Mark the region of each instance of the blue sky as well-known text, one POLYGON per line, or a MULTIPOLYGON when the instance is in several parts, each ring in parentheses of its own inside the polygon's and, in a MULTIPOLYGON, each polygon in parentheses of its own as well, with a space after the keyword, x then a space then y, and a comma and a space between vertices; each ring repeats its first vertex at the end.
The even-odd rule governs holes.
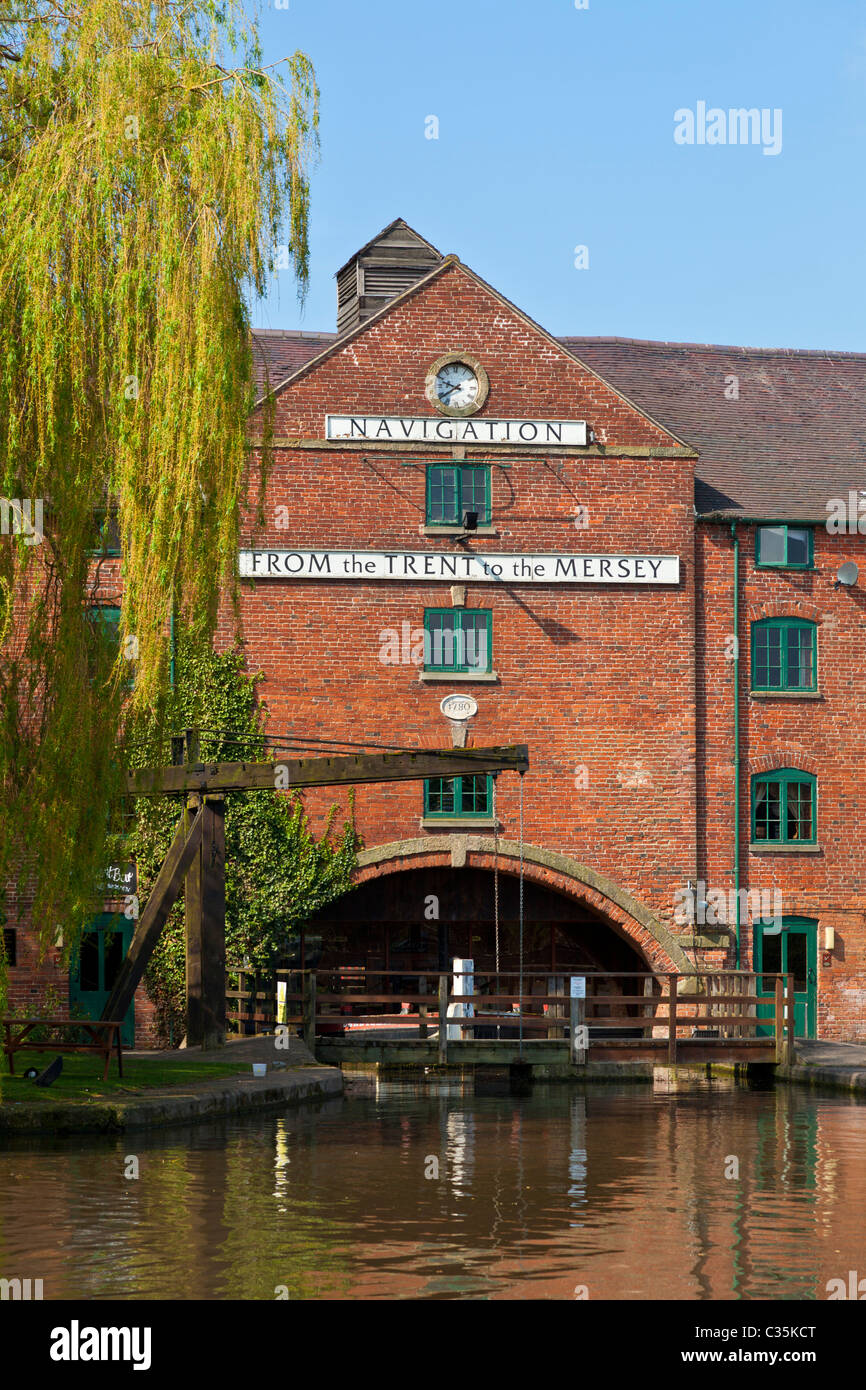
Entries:
POLYGON ((302 315, 289 270, 274 276, 274 292, 253 313, 257 326, 334 330, 336 293, 333 274, 359 246, 400 215, 444 252, 453 252, 552 332, 752 345, 866 350, 866 9, 856 0, 588 0, 588 9, 576 9, 575 0, 458 0, 429 4, 408 0, 292 0, 281 10, 271 0, 259 12, 267 63, 301 48, 315 63, 322 100, 321 155, 313 177, 311 288, 302 315), (765 155, 761 144, 676 144, 674 113, 702 103, 725 112, 742 107, 781 111, 781 151, 765 155), (588 269, 575 269, 577 246, 588 247, 588 269), (439 139, 425 138, 428 116, 438 117, 439 139))

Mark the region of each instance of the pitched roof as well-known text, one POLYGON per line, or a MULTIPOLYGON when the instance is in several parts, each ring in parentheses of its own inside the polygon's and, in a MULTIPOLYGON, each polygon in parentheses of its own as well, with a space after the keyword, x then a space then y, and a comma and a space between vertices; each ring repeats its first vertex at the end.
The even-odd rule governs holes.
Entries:
MULTIPOLYGON (((593 369, 589 364, 579 359, 571 348, 555 337, 456 256, 448 255, 435 264, 423 275, 391 299, 385 302, 368 317, 353 326, 328 337, 323 347, 310 354, 306 361, 295 367, 293 373, 280 382, 269 377, 269 387, 276 395, 307 372, 316 368, 326 357, 343 350, 360 335, 366 334, 369 330, 398 306, 425 290, 436 280, 448 272, 455 269, 472 281, 547 342, 592 374, 593 369)), ((674 446, 694 453, 689 444, 666 429, 665 425, 617 388, 614 382, 605 381, 601 383, 638 413, 643 414, 653 426, 663 433, 667 432, 674 446)))
POLYGON ((576 355, 699 450, 695 501, 698 511, 772 519, 825 520, 829 497, 847 497, 848 489, 866 486, 866 354, 659 342, 612 338, 569 337, 562 340, 576 355), (738 399, 726 399, 726 380, 736 376, 738 399))
MULTIPOLYGON (((826 518, 829 497, 846 497, 850 488, 866 487, 866 354, 675 343, 600 337, 567 337, 558 339, 564 347, 654 419, 699 450, 694 500, 699 513, 816 521, 826 518), (738 377, 738 399, 726 398, 726 379, 738 377)), ((254 334, 256 364, 262 388, 266 362, 272 389, 333 344, 337 334, 258 329, 254 334)))
POLYGON ((319 354, 336 339, 336 333, 316 333, 291 330, 255 329, 252 334, 254 367, 260 397, 268 386, 272 391, 303 365, 319 354))
POLYGON ((335 273, 335 278, 353 262, 378 243, 388 238, 389 234, 399 229, 406 234, 406 239, 410 242, 416 242, 437 256, 443 259, 443 254, 405 221, 402 217, 398 217, 381 230, 350 257, 335 273))

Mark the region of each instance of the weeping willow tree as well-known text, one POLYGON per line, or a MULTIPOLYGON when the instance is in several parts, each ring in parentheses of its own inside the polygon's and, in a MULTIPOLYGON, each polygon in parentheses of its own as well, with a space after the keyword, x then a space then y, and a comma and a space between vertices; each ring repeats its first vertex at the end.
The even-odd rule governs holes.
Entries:
MULTIPOLYGON (((212 639, 221 592, 234 593, 239 520, 250 499, 247 420, 255 399, 249 307, 286 248, 302 299, 308 276, 309 172, 317 144, 318 92, 311 62, 300 52, 265 70, 255 24, 230 7, 199 0, 5 0, 0 22, 0 491, 4 534, 0 535, 0 888, 33 897, 31 917, 45 947, 60 929, 71 947, 94 903, 113 803, 136 729, 165 707, 170 613, 204 650, 212 639), (94 564, 94 516, 115 507, 123 541, 119 575, 94 564), (123 593, 119 633, 110 641, 92 611, 123 593)), ((264 418, 263 474, 267 467, 268 418, 264 418)))

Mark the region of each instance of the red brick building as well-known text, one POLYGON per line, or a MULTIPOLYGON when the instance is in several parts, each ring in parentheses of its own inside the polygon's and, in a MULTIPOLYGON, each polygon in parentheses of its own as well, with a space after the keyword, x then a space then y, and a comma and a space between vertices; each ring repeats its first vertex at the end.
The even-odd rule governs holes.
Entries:
MULTIPOLYGON (((859 861, 866 806, 861 783, 864 593, 850 564, 865 564, 859 489, 866 486, 866 355, 552 337, 454 256, 445 257, 398 220, 338 272, 338 333, 258 332, 256 358, 276 398, 276 463, 269 479, 265 529, 244 534, 242 620, 249 667, 265 671, 261 692, 276 736, 424 747, 448 747, 453 733, 438 707, 446 694, 468 694, 477 704, 467 744, 527 743, 531 754, 522 807, 527 967, 687 970, 699 964, 795 972, 800 1033, 851 1040, 866 1038, 866 901, 859 861)), ((493 964, 497 863, 501 959, 515 959, 520 825, 518 777, 503 773, 494 788, 488 778, 359 787, 356 812, 363 845, 357 888, 307 931, 325 958, 392 967, 472 955, 479 971, 493 964)), ((334 798, 308 794, 314 816, 334 798)))

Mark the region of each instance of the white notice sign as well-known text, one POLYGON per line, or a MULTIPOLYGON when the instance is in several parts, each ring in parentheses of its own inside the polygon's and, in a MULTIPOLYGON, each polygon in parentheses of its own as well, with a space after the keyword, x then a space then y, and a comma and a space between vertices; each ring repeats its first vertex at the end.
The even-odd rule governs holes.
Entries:
POLYGON ((570 998, 584 999, 586 996, 586 981, 585 977, 570 977, 570 998))
POLYGON ((391 443, 428 442, 529 445, 560 445, 584 448, 588 442, 587 422, 583 421, 441 417, 435 416, 409 417, 349 416, 327 415, 325 420, 326 438, 330 440, 356 440, 391 443))
POLYGON ((484 552, 449 554, 437 550, 414 553, 370 551, 305 551, 275 550, 241 550, 239 557, 239 574, 248 578, 346 581, 357 580, 498 582, 502 584, 527 583, 547 584, 580 583, 667 585, 680 582, 679 556, 663 555, 503 554, 484 552))

